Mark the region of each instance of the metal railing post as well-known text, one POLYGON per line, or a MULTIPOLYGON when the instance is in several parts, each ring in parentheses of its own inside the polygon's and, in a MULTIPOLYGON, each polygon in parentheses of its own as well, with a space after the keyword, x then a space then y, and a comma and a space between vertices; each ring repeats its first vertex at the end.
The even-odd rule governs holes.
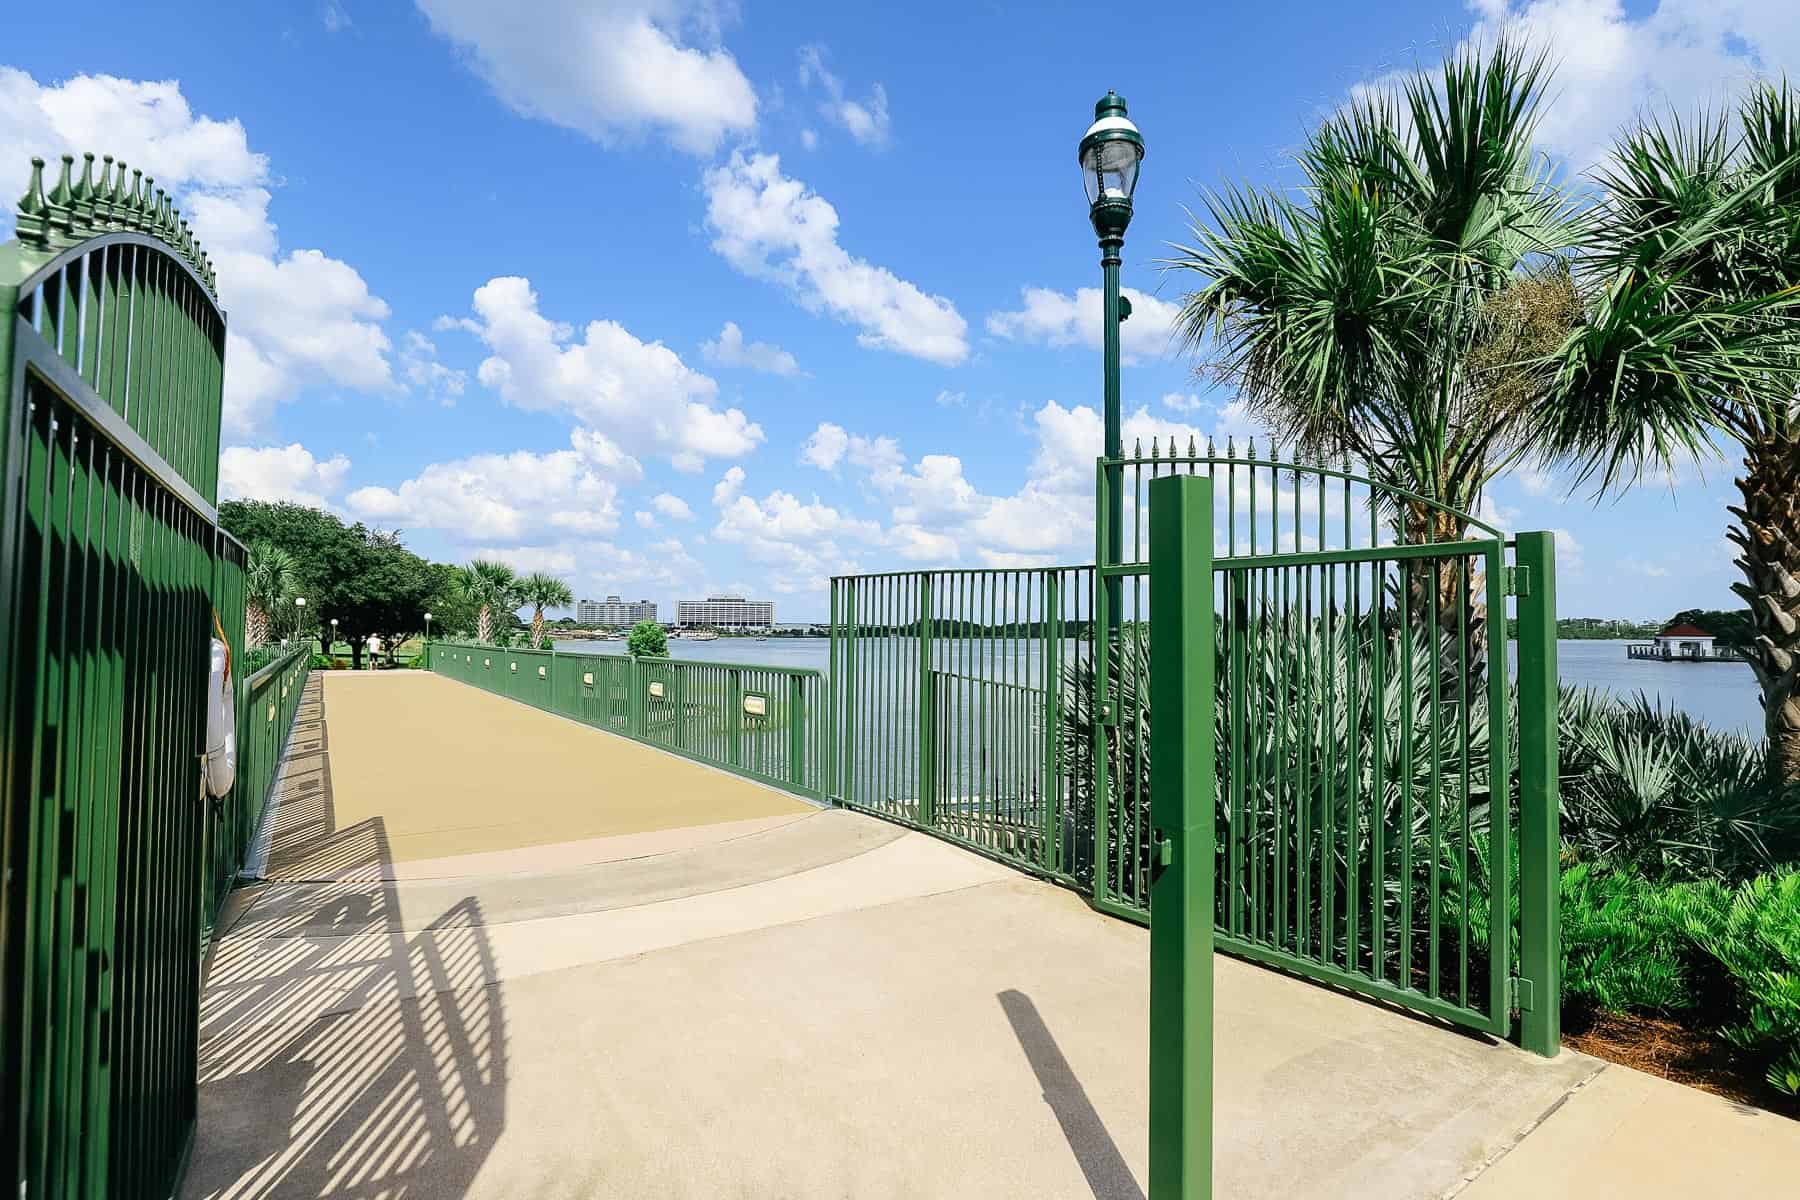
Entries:
POLYGON ((917 819, 923 826, 935 825, 936 807, 936 763, 935 744, 936 714, 932 668, 933 662, 932 597, 931 574, 923 571, 919 577, 917 654, 919 678, 918 687, 917 771, 918 799, 917 819))
POLYGON ((788 716, 789 721, 788 772, 789 782, 801 790, 814 790, 807 787, 806 750, 807 716, 805 702, 804 676, 796 674, 789 676, 788 716))
POLYGON ((1060 599, 1058 571, 1044 571, 1043 622, 1040 637, 1042 655, 1043 715, 1043 754, 1040 789, 1041 819, 1044 844, 1041 866, 1047 871, 1055 872, 1060 869, 1060 841, 1057 826, 1058 809, 1061 793, 1057 778, 1057 744, 1060 731, 1060 599))
POLYGON ((1151 744, 1152 790, 1149 1200, 1208 1200, 1212 1194, 1212 1162, 1215 738, 1213 551, 1212 481, 1196 476, 1166 476, 1150 483, 1151 706, 1160 734, 1151 744))
MULTIPOLYGON (((1558 706, 1554 535, 1548 531, 1517 534, 1518 697, 1520 820, 1519 849, 1520 947, 1518 1003, 1521 1011, 1521 1046, 1534 1053, 1552 1058, 1560 1051, 1561 948, 1560 941, 1560 842, 1557 732, 1558 706)), ((1504 637, 1504 613, 1490 615, 1488 635, 1504 637)))
POLYGON ((731 714, 728 723, 728 751, 729 761, 732 766, 741 766, 741 752, 742 728, 744 715, 741 673, 738 669, 732 668, 728 671, 731 714))

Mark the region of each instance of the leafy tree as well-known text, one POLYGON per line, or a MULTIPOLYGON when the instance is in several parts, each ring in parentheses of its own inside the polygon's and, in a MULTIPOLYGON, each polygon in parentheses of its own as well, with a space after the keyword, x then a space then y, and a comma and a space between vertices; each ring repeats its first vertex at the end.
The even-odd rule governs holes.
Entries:
POLYGON ((1587 315, 1556 355, 1554 385, 1543 390, 1533 418, 1549 453, 1575 461, 1581 480, 1596 480, 1602 493, 1716 453, 1716 434, 1737 443, 1745 457, 1729 539, 1737 545, 1744 581, 1732 587, 1749 604, 1754 624, 1749 659, 1761 688, 1773 770, 1784 782, 1800 782, 1800 401, 1800 318, 1800 98, 1786 82, 1754 84, 1734 113, 1646 120, 1621 136, 1595 180, 1599 191, 1592 244, 1575 262, 1587 315))
POLYGON ((353 664, 359 667, 365 642, 372 633, 387 638, 419 631, 433 578, 426 563, 401 545, 398 533, 372 530, 359 523, 348 526, 330 513, 298 504, 232 500, 220 506, 221 524, 247 545, 266 542, 287 552, 293 558, 296 575, 295 593, 308 599, 307 612, 322 624, 337 617, 339 635, 350 642, 353 664))
MULTIPOLYGON (((1252 413, 1300 455, 1359 460, 1378 479, 1440 504, 1406 502, 1398 516, 1407 543, 1461 539, 1486 483, 1529 454, 1534 349, 1553 350, 1580 313, 1568 274, 1555 261, 1581 234, 1575 207, 1532 142, 1549 74, 1545 58, 1504 39, 1487 51, 1465 50, 1445 63, 1440 77, 1412 74, 1393 95, 1379 90, 1357 97, 1311 132, 1295 157, 1303 182, 1294 192, 1229 186, 1204 195, 1204 218, 1193 221, 1194 246, 1177 246, 1167 268, 1197 275, 1203 286, 1184 297, 1177 330, 1187 347, 1207 352, 1209 371, 1238 386, 1252 413)), ((1460 572, 1446 566, 1436 579, 1450 629, 1460 612, 1460 572)), ((1483 641, 1485 615, 1476 616, 1472 637, 1483 641)))
POLYGON ((491 643, 495 630, 495 613, 499 610, 513 611, 517 603, 517 580, 512 568, 496 560, 475 559, 462 569, 460 580, 463 593, 477 609, 477 640, 491 643))
POLYGON ((246 649, 259 647, 269 640, 271 615, 294 595, 298 573, 294 556, 277 545, 267 541, 250 544, 245 569, 246 649))
POLYGON ((667 635, 661 625, 653 621, 646 620, 638 623, 630 629, 627 644, 628 653, 633 657, 667 657, 668 653, 667 635))
POLYGON ((520 602, 533 606, 530 640, 533 649, 540 648, 542 643, 546 608, 564 608, 573 604, 574 596, 568 585, 559 578, 544 572, 533 572, 520 579, 517 584, 516 595, 520 602))
POLYGON ((431 628, 439 636, 475 637, 479 613, 478 607, 470 601, 460 584, 461 568, 444 563, 430 563, 429 567, 433 580, 433 589, 426 606, 432 614, 431 628))

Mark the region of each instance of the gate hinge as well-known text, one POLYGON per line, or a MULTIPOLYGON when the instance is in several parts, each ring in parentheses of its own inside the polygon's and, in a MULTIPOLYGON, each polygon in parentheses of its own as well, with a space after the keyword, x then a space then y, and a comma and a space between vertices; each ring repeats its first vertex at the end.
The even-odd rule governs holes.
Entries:
POLYGON ((1535 1011, 1533 984, 1531 980, 1512 975, 1507 980, 1507 997, 1508 1007, 1523 1013, 1535 1011))
POLYGON ((1506 567, 1503 571, 1503 590, 1506 595, 1518 597, 1527 597, 1531 596, 1530 577, 1530 567, 1523 565, 1506 567))

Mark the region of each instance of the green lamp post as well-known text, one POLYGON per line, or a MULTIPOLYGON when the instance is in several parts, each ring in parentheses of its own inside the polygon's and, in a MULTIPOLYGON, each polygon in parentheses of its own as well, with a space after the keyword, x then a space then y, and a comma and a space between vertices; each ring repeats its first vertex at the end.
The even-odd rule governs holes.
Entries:
MULTIPOLYGON (((1103 273, 1104 455, 1115 460, 1122 455, 1120 383, 1120 323, 1130 316, 1130 304, 1120 293, 1120 264, 1125 232, 1133 215, 1132 199, 1145 146, 1137 126, 1128 118, 1126 100, 1111 90, 1095 105, 1095 119, 1079 142, 1078 155, 1090 208, 1090 221, 1099 240, 1103 273)), ((1118 564, 1122 554, 1122 469, 1115 464, 1106 473, 1106 563, 1118 564)), ((1108 625, 1117 630, 1121 619, 1120 580, 1116 576, 1107 581, 1108 625)))

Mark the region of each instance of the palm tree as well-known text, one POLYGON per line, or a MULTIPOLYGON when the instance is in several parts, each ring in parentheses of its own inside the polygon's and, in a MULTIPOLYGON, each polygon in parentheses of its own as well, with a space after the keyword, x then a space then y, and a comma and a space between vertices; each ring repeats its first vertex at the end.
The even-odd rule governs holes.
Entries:
POLYGON ((1748 656, 1762 691, 1771 768, 1778 782, 1800 782, 1800 404, 1800 140, 1800 98, 1786 81, 1752 86, 1734 114, 1647 120, 1621 136, 1594 180, 1600 190, 1592 246, 1575 264, 1588 316, 1559 349, 1554 385, 1542 391, 1536 417, 1549 456, 1575 462, 1578 480, 1594 480, 1601 494, 1716 453, 1718 435, 1738 444, 1744 456, 1729 538, 1742 552, 1736 563, 1746 578, 1732 587, 1749 604, 1755 627, 1754 651, 1748 656))
POLYGON ((573 592, 563 580, 543 572, 534 572, 517 581, 516 596, 520 602, 532 605, 534 610, 531 628, 531 644, 534 649, 540 647, 542 642, 546 608, 563 608, 573 604, 573 592))
POLYGON ((295 591, 298 573, 296 560, 285 550, 269 542, 258 542, 249 547, 244 575, 246 632, 247 649, 264 644, 269 638, 271 617, 295 591))
MULTIPOLYGON (((1444 63, 1440 77, 1414 73, 1397 91, 1361 94, 1311 132, 1295 158, 1303 182, 1295 192, 1228 186, 1204 195, 1204 217, 1191 221, 1195 245, 1175 245, 1166 269, 1194 273, 1204 282, 1184 299, 1176 332, 1188 349, 1206 354, 1205 370, 1237 386, 1252 413, 1301 456, 1361 461, 1375 479, 1437 502, 1408 502, 1394 516, 1407 543, 1460 540, 1486 483, 1531 452, 1529 374, 1579 316, 1571 280, 1555 258, 1577 241, 1582 229, 1574 202, 1552 179, 1548 161, 1534 149, 1533 132, 1549 75, 1545 59, 1503 39, 1489 51, 1466 49, 1444 63)), ((1461 604, 1461 572, 1446 564, 1437 581, 1451 627, 1461 604)))
POLYGON ((465 595, 478 608, 477 625, 477 639, 482 642, 492 642, 494 624, 494 609, 499 608, 513 608, 518 602, 516 594, 517 582, 513 569, 497 560, 475 559, 460 569, 459 583, 465 595))

